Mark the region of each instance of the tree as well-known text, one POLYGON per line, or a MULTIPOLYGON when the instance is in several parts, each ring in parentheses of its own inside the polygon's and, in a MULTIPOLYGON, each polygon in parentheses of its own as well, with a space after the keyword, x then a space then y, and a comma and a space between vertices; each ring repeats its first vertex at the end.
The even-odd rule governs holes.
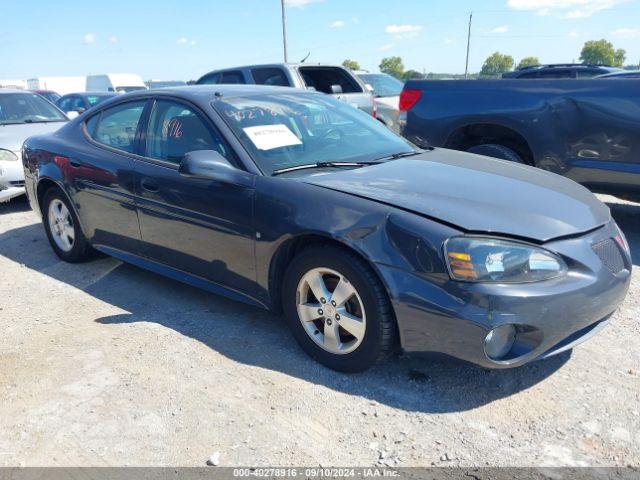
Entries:
POLYGON ((342 62, 342 66, 348 69, 353 70, 360 70, 361 68, 358 62, 354 60, 347 59, 342 62))
POLYGON ((417 79, 417 80, 425 78, 424 77, 424 76, 421 72, 414 70, 410 69, 410 70, 405 71, 402 76, 402 80, 406 81, 411 80, 417 79))
POLYGON ((536 57, 531 57, 526 57, 521 60, 517 66, 516 69, 520 69, 532 66, 535 66, 540 65, 540 60, 536 57))
POLYGON ((404 72, 404 68, 401 57, 397 56, 390 57, 382 58, 379 68, 381 72, 391 75, 401 80, 404 72))
POLYGON ((580 59, 584 64, 603 65, 608 65, 618 67, 623 67, 626 55, 626 51, 622 49, 614 49, 613 44, 604 39, 596 40, 587 41, 584 45, 581 52, 580 59))
POLYGON ((502 54, 497 51, 486 59, 481 70, 481 75, 490 76, 498 76, 508 71, 512 70, 515 62, 511 56, 502 54))

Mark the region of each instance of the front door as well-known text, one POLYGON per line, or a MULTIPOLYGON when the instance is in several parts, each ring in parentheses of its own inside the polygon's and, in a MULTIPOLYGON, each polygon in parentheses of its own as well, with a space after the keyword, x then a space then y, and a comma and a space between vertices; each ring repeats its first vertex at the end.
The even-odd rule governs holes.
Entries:
POLYGON ((184 177, 177 171, 184 153, 200 150, 216 150, 234 163, 232 151, 213 126, 195 107, 177 100, 157 100, 149 116, 144 157, 148 160, 138 162, 136 169, 137 200, 142 243, 142 254, 150 259, 244 293, 253 294, 255 289, 254 233, 252 211, 254 192, 254 175, 247 173, 238 184, 184 177))

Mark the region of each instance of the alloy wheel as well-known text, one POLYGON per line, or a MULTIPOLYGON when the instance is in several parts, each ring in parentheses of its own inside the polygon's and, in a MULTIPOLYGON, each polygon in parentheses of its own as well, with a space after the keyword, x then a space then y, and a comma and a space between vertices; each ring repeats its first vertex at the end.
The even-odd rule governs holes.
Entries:
POLYGON ((70 252, 74 246, 75 236, 75 230, 72 217, 70 212, 66 206, 61 200, 55 198, 49 203, 48 216, 49 228, 54 241, 57 247, 64 252, 70 252))
POLYGON ((319 346, 326 351, 335 354, 346 354, 355 350, 361 343, 365 335, 366 327, 366 314, 362 300, 354 285, 342 274, 329 268, 319 267, 310 270, 302 276, 297 288, 297 307, 298 317, 309 337, 319 346))

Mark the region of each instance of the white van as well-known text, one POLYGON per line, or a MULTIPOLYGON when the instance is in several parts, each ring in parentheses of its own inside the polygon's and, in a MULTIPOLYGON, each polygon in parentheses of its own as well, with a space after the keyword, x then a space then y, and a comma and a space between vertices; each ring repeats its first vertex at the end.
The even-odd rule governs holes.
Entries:
POLYGON ((86 86, 87 91, 107 91, 111 92, 124 93, 138 90, 147 89, 147 87, 140 76, 135 74, 101 74, 97 75, 87 75, 86 86))

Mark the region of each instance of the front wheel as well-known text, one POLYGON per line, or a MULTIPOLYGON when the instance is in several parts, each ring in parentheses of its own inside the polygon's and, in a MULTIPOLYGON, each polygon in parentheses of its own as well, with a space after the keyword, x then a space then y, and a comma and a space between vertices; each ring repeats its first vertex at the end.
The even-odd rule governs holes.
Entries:
POLYGON ((368 264, 355 255, 336 247, 315 247, 304 251, 293 260, 286 274, 282 291, 282 299, 285 316, 294 336, 300 345, 308 354, 327 367, 344 372, 356 372, 365 370, 392 352, 396 335, 396 325, 386 290, 368 264))

